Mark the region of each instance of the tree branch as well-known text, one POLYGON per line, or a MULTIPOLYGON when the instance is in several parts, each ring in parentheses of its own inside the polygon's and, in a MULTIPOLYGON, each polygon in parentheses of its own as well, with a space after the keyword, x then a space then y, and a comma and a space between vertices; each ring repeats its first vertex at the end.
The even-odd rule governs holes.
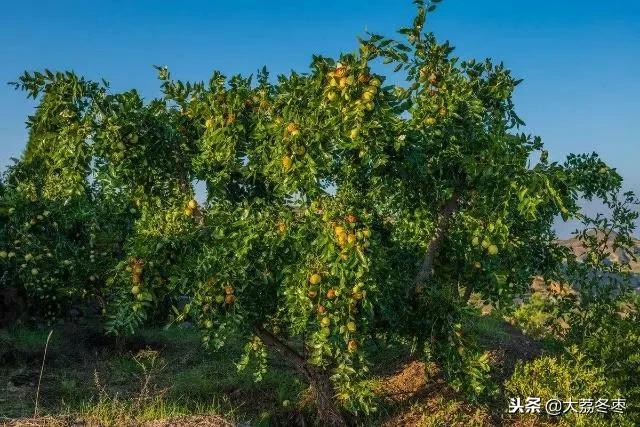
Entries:
POLYGON ((427 247, 421 267, 413 282, 412 286, 407 289, 407 296, 418 286, 425 283, 433 276, 433 263, 436 256, 442 243, 444 236, 448 229, 451 219, 458 209, 460 204, 460 195, 457 191, 442 207, 439 212, 436 227, 433 235, 427 247))
POLYGON ((262 326, 256 326, 254 329, 254 333, 269 347, 275 350, 284 358, 286 362, 300 373, 306 376, 310 373, 305 369, 306 361, 301 354, 286 343, 281 340, 271 332, 262 326))

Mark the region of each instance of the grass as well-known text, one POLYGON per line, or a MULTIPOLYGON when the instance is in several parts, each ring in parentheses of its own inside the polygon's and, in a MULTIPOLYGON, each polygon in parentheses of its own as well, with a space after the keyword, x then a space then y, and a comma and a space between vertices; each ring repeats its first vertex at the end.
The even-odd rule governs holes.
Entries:
MULTIPOLYGON (((125 339, 105 338, 99 325, 89 323, 82 325, 57 325, 52 336, 42 381, 40 412, 43 416, 79 418, 94 425, 137 425, 155 420, 203 416, 229 423, 246 423, 252 425, 283 425, 298 424, 300 419, 313 413, 306 391, 306 385, 276 358, 270 359, 270 367, 261 382, 255 382, 251 372, 239 372, 234 363, 239 359, 244 342, 232 344, 220 352, 212 353, 202 349, 199 333, 194 329, 168 328, 149 328, 125 339)), ((416 361, 411 342, 391 337, 378 337, 378 344, 372 344, 373 384, 380 394, 379 410, 372 415, 358 417, 364 425, 487 425, 493 409, 468 403, 448 387, 435 367, 416 361)), ((33 412, 36 385, 47 331, 15 328, 0 332, 0 341, 11 344, 0 348, 0 361, 8 357, 7 361, 0 364, 0 377, 10 380, 0 382, 0 418, 30 417, 33 412)), ((477 335, 488 348, 497 347, 504 349, 519 348, 525 341, 497 317, 482 316, 468 326, 469 332, 477 335)))
MULTIPOLYGON (((122 342, 101 337, 101 331, 92 324, 79 327, 56 326, 52 336, 42 379, 39 413, 46 415, 70 414, 95 421, 101 425, 136 424, 154 419, 193 415, 223 415, 225 419, 267 422, 289 410, 282 402, 298 402, 306 386, 293 374, 275 362, 260 383, 254 382, 251 372, 238 372, 233 362, 239 359, 242 342, 215 353, 206 352, 202 349, 198 332, 190 329, 170 328, 148 328, 122 342), (120 420, 114 424, 105 423, 109 420, 120 420)), ((23 328, 13 328, 1 331, 0 340, 11 345, 0 351, 0 360, 6 357, 7 363, 0 364, 0 377, 10 380, 0 382, 0 419, 27 417, 33 413, 38 372, 47 332, 23 328)))

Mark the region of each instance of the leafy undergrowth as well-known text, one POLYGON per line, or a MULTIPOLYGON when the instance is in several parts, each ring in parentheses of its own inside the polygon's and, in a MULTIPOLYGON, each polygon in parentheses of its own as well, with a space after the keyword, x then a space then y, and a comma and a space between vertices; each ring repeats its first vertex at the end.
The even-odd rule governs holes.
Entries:
MULTIPOLYGON (((220 353, 205 352, 200 345, 200 338, 196 330, 179 328, 143 330, 135 336, 118 339, 104 336, 97 325, 66 324, 55 328, 49 345, 39 398, 39 418, 32 418, 39 372, 47 332, 22 328, 0 331, 0 377, 8 380, 0 382, 0 419, 12 420, 10 425, 202 425, 206 426, 247 425, 304 425, 314 418, 304 383, 277 359, 270 360, 271 367, 261 382, 255 383, 250 372, 238 372, 233 362, 240 358, 241 343, 220 353)), ((392 339, 381 339, 374 361, 374 384, 380 398, 377 412, 373 415, 357 417, 357 424, 386 426, 491 425, 499 424, 504 410, 503 400, 469 404, 447 385, 437 368, 415 360, 408 344, 392 339)), ((483 317, 473 324, 473 331, 491 353, 497 382, 508 376, 517 360, 533 358, 541 350, 513 327, 490 317, 483 317)))

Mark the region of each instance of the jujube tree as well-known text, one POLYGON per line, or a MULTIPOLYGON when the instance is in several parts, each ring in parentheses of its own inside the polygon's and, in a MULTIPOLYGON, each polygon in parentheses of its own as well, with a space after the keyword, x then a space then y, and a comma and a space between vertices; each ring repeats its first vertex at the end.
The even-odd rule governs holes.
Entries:
POLYGON ((570 253, 554 244, 553 219, 580 217, 579 197, 609 198, 620 190, 622 178, 595 155, 570 156, 565 163, 550 162, 539 138, 516 133, 522 122, 513 109, 512 94, 518 82, 502 64, 453 58, 451 46, 422 31, 428 6, 418 2, 418 13, 412 26, 400 30, 404 43, 373 34, 361 41, 359 51, 333 59, 314 55, 309 71, 270 78, 265 69, 254 77, 227 77, 216 71, 207 83, 173 81, 167 68, 158 67, 163 96, 146 103, 135 90, 112 94, 106 85, 87 81, 72 74, 26 73, 17 85, 40 99, 39 114, 29 124, 35 129, 56 125, 53 138, 30 142, 30 148, 55 162, 56 169, 45 172, 43 195, 58 187, 81 188, 90 180, 100 191, 135 207, 136 219, 125 245, 126 254, 111 272, 107 284, 110 303, 108 328, 113 332, 130 331, 182 294, 191 299, 175 316, 196 320, 203 332, 203 343, 216 350, 241 336, 247 343, 243 364, 257 363, 257 376, 265 369, 268 350, 276 352, 310 383, 321 418, 331 425, 345 422, 339 407, 355 412, 374 409, 374 394, 366 382, 371 339, 377 335, 392 332, 413 340, 424 357, 439 363, 452 385, 474 397, 486 391, 487 357, 465 336, 462 325, 469 310, 466 301, 472 290, 497 305, 508 305, 528 288, 534 275, 563 279, 570 253), (206 185, 205 203, 198 203, 194 188, 196 180, 206 185), (531 168, 528 163, 537 152, 541 159, 531 168), (392 70, 383 76, 379 59, 392 70))

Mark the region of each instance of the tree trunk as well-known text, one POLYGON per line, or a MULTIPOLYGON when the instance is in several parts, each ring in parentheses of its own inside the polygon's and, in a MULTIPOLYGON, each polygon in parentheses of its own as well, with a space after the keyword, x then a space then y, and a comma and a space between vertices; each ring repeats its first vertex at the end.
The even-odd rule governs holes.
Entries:
POLYGON ((465 291, 463 298, 463 301, 465 304, 468 303, 470 298, 473 291, 473 285, 470 283, 466 286, 465 291))
POLYGON ((318 419, 320 424, 330 426, 346 426, 347 423, 344 417, 335 404, 333 385, 326 371, 318 367, 311 365, 293 348, 266 329, 262 327, 255 327, 254 332, 261 339, 265 345, 279 353, 287 363, 291 367, 308 381, 311 389, 316 406, 318 419))
POLYGON ((452 217, 458 209, 460 202, 460 193, 455 193, 440 210, 439 213, 435 230, 433 235, 427 247, 423 261, 419 271, 414 280, 413 285, 407 288, 407 296, 409 296, 412 290, 415 291, 416 287, 428 281, 433 276, 433 263, 441 245, 452 217))

